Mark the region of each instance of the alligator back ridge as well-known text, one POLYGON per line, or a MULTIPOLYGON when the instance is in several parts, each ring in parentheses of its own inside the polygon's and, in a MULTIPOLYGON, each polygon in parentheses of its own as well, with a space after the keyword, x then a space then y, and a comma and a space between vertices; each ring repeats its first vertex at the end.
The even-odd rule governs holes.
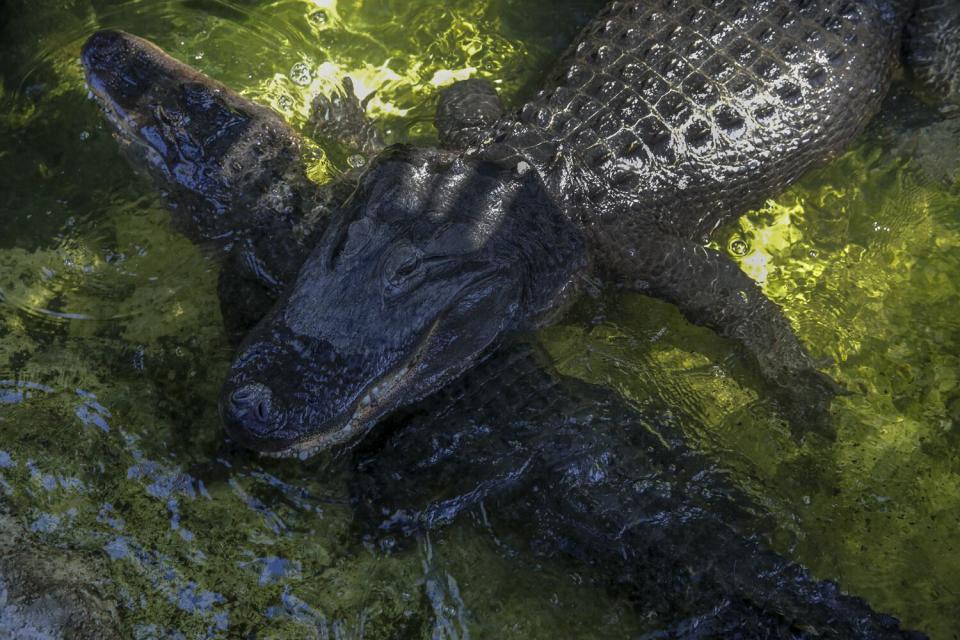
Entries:
POLYGON ((623 224, 654 221, 663 231, 699 239, 731 217, 775 194, 812 166, 842 151, 874 115, 885 92, 898 47, 904 9, 878 0, 761 0, 749 3, 731 0, 612 1, 585 29, 562 59, 546 87, 512 119, 501 122, 493 137, 493 147, 538 165, 556 195, 586 222, 614 232, 623 224))

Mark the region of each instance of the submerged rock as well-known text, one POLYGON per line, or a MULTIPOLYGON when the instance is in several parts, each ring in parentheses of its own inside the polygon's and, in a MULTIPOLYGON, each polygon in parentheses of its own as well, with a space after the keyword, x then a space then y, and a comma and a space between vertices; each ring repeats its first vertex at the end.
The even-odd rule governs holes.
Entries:
POLYGON ((22 528, 8 515, 0 512, 0 639, 35 640, 103 640, 120 639, 120 619, 115 605, 97 584, 105 574, 100 562, 82 554, 32 542, 22 528))

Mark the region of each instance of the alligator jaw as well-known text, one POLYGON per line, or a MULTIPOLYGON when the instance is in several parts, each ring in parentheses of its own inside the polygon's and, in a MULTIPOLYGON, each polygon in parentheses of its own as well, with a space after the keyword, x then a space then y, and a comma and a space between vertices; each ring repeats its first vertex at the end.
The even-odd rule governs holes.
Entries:
POLYGON ((258 451, 261 456, 274 458, 298 458, 303 461, 323 451, 346 444, 355 445, 373 428, 384 414, 392 409, 389 401, 397 397, 411 380, 410 374, 420 359, 441 320, 437 319, 426 333, 413 357, 408 360, 398 368, 382 377, 367 389, 363 396, 354 404, 351 416, 337 428, 316 433, 285 448, 278 451, 258 451))
POLYGON ((335 430, 318 433, 287 448, 276 452, 260 451, 262 456, 275 458, 297 458, 305 460, 324 450, 349 443, 354 444, 376 424, 379 417, 375 411, 380 408, 379 398, 401 390, 410 370, 408 366, 404 366, 375 385, 355 404, 354 413, 343 425, 335 430))

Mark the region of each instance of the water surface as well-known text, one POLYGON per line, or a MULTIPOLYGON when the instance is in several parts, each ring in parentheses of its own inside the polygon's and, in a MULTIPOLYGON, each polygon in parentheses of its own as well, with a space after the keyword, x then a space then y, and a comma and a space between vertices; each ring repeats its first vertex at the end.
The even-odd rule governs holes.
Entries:
MULTIPOLYGON (((600 1, 360 0, 199 1, 8 0, 0 5, 0 499, 38 541, 105 559, 104 589, 119 601, 128 633, 137 638, 267 637, 625 638, 643 629, 642 612, 570 569, 503 551, 484 527, 468 520, 389 556, 364 547, 351 527, 344 459, 321 457, 308 463, 263 460, 224 446, 214 400, 231 358, 216 297, 217 266, 207 255, 174 233, 153 189, 130 173, 84 87, 77 54, 85 37, 100 27, 122 28, 155 41, 174 55, 303 125, 310 98, 349 74, 392 141, 433 142, 431 117, 438 88, 463 77, 487 76, 511 103, 528 93, 600 1)), ((839 439, 796 441, 735 346, 683 321, 673 308, 641 296, 608 292, 580 303, 566 320, 539 336, 566 373, 612 386, 640 404, 663 401, 699 419, 689 441, 730 471, 739 484, 776 515, 778 549, 937 639, 960 638, 960 465, 960 412, 958 282, 960 271, 959 130, 902 94, 850 152, 714 237, 781 304, 822 367, 854 393, 833 403, 839 439)), ((318 140, 310 150, 311 177, 323 182, 345 169, 343 151, 318 140)))

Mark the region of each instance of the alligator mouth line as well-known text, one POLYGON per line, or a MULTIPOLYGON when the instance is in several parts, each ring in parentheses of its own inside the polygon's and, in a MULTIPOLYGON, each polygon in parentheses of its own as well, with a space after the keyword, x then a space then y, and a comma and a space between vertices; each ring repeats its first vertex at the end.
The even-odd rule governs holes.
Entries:
MULTIPOLYGON (((323 450, 350 442, 358 442, 360 437, 372 429, 375 423, 376 413, 382 406, 382 402, 396 396, 410 380, 409 375, 412 365, 420 360, 438 326, 447 318, 448 311, 439 316, 425 333, 412 357, 406 360, 404 364, 379 379, 375 384, 371 385, 361 399, 354 404, 354 413, 338 429, 310 436, 284 449, 274 452, 260 451, 261 456, 276 458, 287 458, 298 457, 304 461, 323 450)), ((494 277, 496 270, 491 269, 470 283, 469 287, 475 287, 488 281, 494 277)))
POLYGON ((384 403, 401 391, 410 380, 409 374, 414 362, 418 362, 425 351, 431 337, 443 318, 437 319, 424 335, 415 353, 400 366, 382 377, 368 388, 366 392, 354 405, 353 414, 336 430, 315 434, 277 452, 259 452, 262 456, 274 458, 290 458, 297 457, 304 461, 323 450, 350 442, 356 442, 373 427, 377 412, 384 403))
POLYGON ((97 83, 88 78, 88 84, 91 88, 89 93, 109 123, 114 124, 112 134, 118 143, 121 151, 131 162, 135 170, 140 171, 147 167, 162 168, 169 176, 169 168, 162 154, 145 140, 138 130, 138 123, 133 115, 122 109, 110 96, 108 92, 97 88, 97 83))
POLYGON ((114 135, 119 138, 144 144, 139 138, 133 121, 116 103, 107 92, 96 88, 98 83, 94 81, 88 76, 87 83, 90 88, 89 94, 109 122, 114 125, 114 135))

